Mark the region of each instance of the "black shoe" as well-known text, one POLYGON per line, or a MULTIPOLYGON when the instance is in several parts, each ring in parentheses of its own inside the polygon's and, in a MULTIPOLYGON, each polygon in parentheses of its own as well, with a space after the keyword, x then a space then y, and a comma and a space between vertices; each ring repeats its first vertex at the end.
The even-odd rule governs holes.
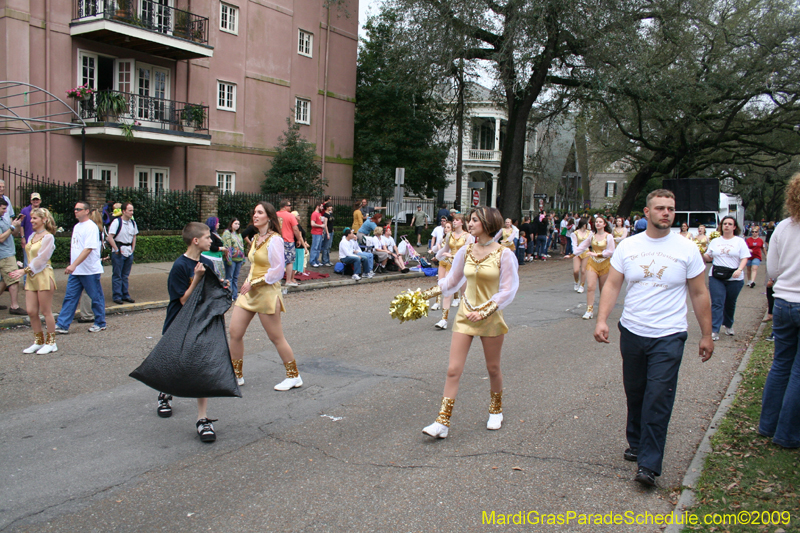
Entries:
POLYGON ((123 303, 124 302, 120 299, 114 299, 113 302, 118 305, 122 305, 123 303))
POLYGON ((9 314, 22 316, 23 315, 27 315, 27 311, 21 308, 22 307, 19 307, 15 308, 10 308, 9 310, 9 314))
POLYGON ((647 487, 655 487, 655 473, 651 470, 645 467, 640 466, 634 479, 636 481, 647 487))
POLYGON ((80 323, 94 323, 94 317, 84 318, 85 317, 80 317, 76 320, 80 323))
POLYGON ((172 413, 172 409, 169 402, 172 400, 172 396, 160 393, 158 397, 158 402, 157 413, 159 417, 166 418, 171 417, 172 413))
POLYGON ((202 442, 214 442, 216 439, 216 434, 214 430, 212 422, 216 421, 218 420, 214 419, 202 418, 204 419, 199 419, 196 423, 197 428, 197 432, 202 442))
POLYGON ((638 449, 636 448, 627 448, 624 452, 624 459, 627 461, 635 462, 638 458, 638 449))
POLYGON ((4 305, 0 305, 0 310, 4 310, 8 309, 8 307, 4 305))
POLYGON ((130 303, 135 303, 135 300, 129 297, 125 298, 122 298, 122 301, 130 303))

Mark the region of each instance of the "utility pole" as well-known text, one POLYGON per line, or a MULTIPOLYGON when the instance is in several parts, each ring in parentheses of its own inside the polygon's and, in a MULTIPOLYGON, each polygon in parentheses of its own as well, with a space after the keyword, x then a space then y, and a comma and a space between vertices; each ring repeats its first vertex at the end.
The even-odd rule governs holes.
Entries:
POLYGON ((457 86, 458 85, 457 119, 458 123, 457 128, 457 150, 456 173, 456 198, 460 207, 462 203, 462 177, 463 155, 463 140, 464 98, 464 61, 462 57, 459 65, 457 86))

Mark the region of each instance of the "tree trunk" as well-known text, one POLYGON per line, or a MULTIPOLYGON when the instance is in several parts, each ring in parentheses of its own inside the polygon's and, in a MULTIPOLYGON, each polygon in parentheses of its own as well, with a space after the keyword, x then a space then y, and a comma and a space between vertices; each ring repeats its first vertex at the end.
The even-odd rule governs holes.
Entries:
MULTIPOLYGON (((638 195, 644 188, 648 181, 652 178, 663 162, 669 156, 664 152, 657 152, 651 157, 650 161, 641 168, 628 184, 617 211, 620 216, 626 217, 630 215, 634 203, 638 195)), ((668 172, 675 163, 676 159, 673 159, 669 169, 661 169, 662 173, 668 172)))
POLYGON ((525 149, 528 120, 532 106, 542 87, 540 87, 529 91, 522 97, 515 95, 509 99, 507 129, 502 149, 501 164, 498 188, 500 195, 497 205, 504 218, 519 220, 521 215, 521 197, 525 156, 525 149))

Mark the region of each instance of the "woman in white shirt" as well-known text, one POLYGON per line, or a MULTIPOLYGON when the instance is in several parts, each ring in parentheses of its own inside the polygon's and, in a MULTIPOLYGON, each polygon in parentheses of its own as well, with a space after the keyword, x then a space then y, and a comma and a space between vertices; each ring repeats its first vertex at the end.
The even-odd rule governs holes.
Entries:
POLYGON ((709 291, 711 296, 712 310, 712 340, 719 340, 719 328, 724 325, 727 335, 735 335, 733 324, 737 298, 744 284, 744 270, 747 260, 751 255, 746 243, 739 235, 741 231, 736 220, 732 217, 726 216, 721 220, 722 236, 711 240, 704 256, 705 261, 712 263, 712 267, 709 279, 709 291))

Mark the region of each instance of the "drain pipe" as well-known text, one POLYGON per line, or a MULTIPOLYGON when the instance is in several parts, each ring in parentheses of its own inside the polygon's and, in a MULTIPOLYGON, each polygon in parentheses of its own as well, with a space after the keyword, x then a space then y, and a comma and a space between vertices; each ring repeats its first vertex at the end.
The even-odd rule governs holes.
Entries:
POLYGON ((321 168, 321 174, 324 179, 325 177, 326 161, 325 162, 326 142, 327 112, 328 84, 328 71, 329 61, 330 39, 330 26, 331 22, 330 11, 330 5, 327 8, 327 22, 326 43, 325 66, 324 78, 323 101, 322 135, 322 142, 321 155, 322 159, 321 168))
MULTIPOLYGON (((54 88, 50 86, 50 76, 51 72, 50 59, 51 34, 50 13, 50 0, 45 0, 45 85, 46 89, 55 94, 54 88)), ((51 131, 45 132, 45 176, 51 177, 51 131)), ((47 116, 50 117, 51 104, 47 102, 45 111, 47 116)), ((71 122, 72 117, 68 118, 71 122)))

